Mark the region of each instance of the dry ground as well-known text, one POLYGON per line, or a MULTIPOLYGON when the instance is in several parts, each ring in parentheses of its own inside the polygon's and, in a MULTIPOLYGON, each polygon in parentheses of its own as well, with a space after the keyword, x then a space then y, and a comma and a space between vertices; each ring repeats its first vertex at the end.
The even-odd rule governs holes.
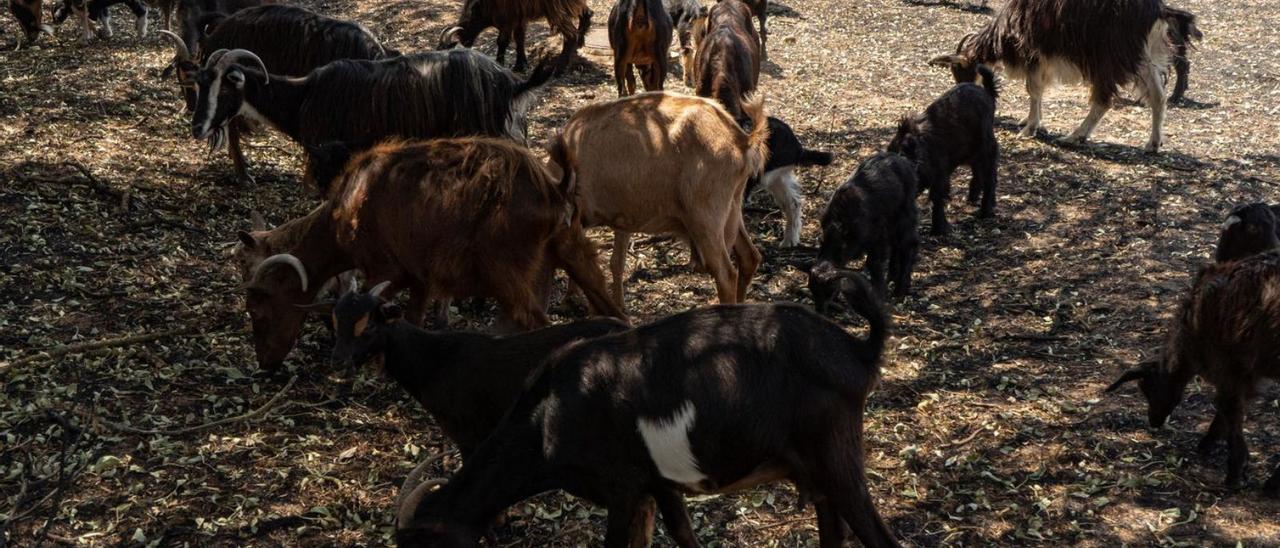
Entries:
MULTIPOLYGON (((255 369, 235 274, 223 256, 255 207, 278 223, 314 207, 314 194, 299 185, 299 149, 276 135, 258 134, 248 152, 259 184, 232 184, 228 160, 192 140, 173 85, 158 78, 169 52, 155 37, 137 42, 127 24, 112 42, 79 47, 71 24, 37 49, 12 51, 16 27, 5 18, 0 67, 0 509, 13 545, 31 545, 37 538, 61 544, 336 545, 387 543, 395 486, 423 454, 451 450, 429 418, 394 386, 365 372, 350 395, 335 397, 340 378, 327 364, 328 336, 315 324, 288 364, 297 382, 268 415, 182 434, 131 434, 107 422, 165 431, 256 410, 287 382, 255 369), (149 334, 156 339, 47 359, 25 359, 56 345, 149 334)), ((1195 267, 1209 256, 1218 224, 1231 204, 1279 197, 1280 44, 1280 3, 1249 0, 1183 0, 1179 4, 1200 14, 1207 39, 1195 55, 1190 105, 1170 110, 1165 154, 1142 155, 1149 113, 1133 106, 1107 114, 1092 145, 1076 149, 1013 135, 1027 104, 1019 83, 1008 83, 999 107, 1002 157, 997 220, 979 223, 959 198, 953 204, 954 236, 924 239, 915 295, 894 307, 896 330, 867 424, 873 490, 882 513, 905 541, 916 545, 1209 544, 1280 545, 1280 503, 1257 494, 1280 449, 1280 391, 1269 385, 1250 409, 1251 485, 1240 493, 1223 490, 1224 454, 1200 459, 1191 449, 1211 414, 1209 391, 1197 384, 1164 430, 1148 430, 1140 398, 1131 390, 1105 397, 1100 389, 1162 340, 1164 323, 1195 267)), ((789 121, 811 146, 837 152, 835 166, 803 172, 807 198, 804 244, 814 246, 820 207, 860 160, 885 145, 896 119, 948 89, 949 76, 924 64, 988 17, 964 0, 782 0, 773 5, 771 55, 762 86, 770 112, 789 121)), ((694 521, 707 545, 814 545, 816 524, 789 487, 774 485, 737 495, 692 501, 694 521)), ((669 243, 636 247, 628 305, 642 322, 712 300, 710 281, 685 269, 683 251, 669 243)), ((303 3, 362 22, 404 52, 429 47, 457 10, 457 0, 322 0, 303 3)), ((517 506, 496 536, 504 546, 597 544, 603 531, 602 510, 575 499, 551 494, 517 506)), ((767 198, 757 198, 749 212, 767 262, 751 290, 752 301, 807 301, 803 276, 794 265, 807 253, 779 251, 780 217, 767 198)), ((593 59, 552 84, 536 108, 531 135, 536 147, 577 107, 614 96, 605 63, 593 59)), ((1050 137, 1065 135, 1086 112, 1084 90, 1067 86, 1046 103, 1050 137)), ((467 305, 456 328, 480 328, 492 317, 490 309, 467 305)), ((537 26, 530 44, 545 44, 545 27, 537 26)), ((609 4, 591 0, 601 23, 609 4)))

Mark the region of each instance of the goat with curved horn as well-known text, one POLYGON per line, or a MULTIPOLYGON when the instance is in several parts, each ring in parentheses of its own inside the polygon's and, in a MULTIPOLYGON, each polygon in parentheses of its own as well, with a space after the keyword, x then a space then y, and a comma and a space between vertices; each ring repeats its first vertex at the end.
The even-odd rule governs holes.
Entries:
POLYGON ((297 274, 299 278, 301 286, 301 290, 305 292, 308 288, 309 282, 306 269, 300 260, 295 255, 284 253, 274 255, 264 260, 255 267, 251 280, 258 281, 261 277, 270 267, 281 264, 290 266, 297 274))
POLYGON ((376 285, 369 290, 369 295, 373 297, 379 297, 384 290, 391 285, 391 281, 385 281, 376 285))
POLYGON ((459 26, 454 26, 445 29, 440 36, 439 47, 444 48, 461 44, 460 38, 459 40, 456 35, 464 29, 459 26))
MULTIPOLYGON (((411 516, 414 509, 424 493, 419 493, 418 488, 423 484, 421 480, 422 476, 431 465, 443 459, 446 453, 440 453, 425 460, 414 468, 405 479, 397 495, 395 506, 397 518, 397 524, 406 523, 411 516), (411 500, 415 501, 406 509, 406 502, 411 500), (404 515, 407 509, 408 515, 404 515)), ((431 487, 447 483, 445 479, 432 479, 426 481, 431 487)))
POLYGON ((262 76, 264 84, 269 84, 270 80, 270 74, 261 58, 252 52, 244 49, 235 49, 233 50, 219 50, 213 53, 206 64, 206 68, 213 67, 215 71, 221 73, 227 69, 233 64, 239 61, 244 60, 252 61, 255 66, 263 72, 262 76))

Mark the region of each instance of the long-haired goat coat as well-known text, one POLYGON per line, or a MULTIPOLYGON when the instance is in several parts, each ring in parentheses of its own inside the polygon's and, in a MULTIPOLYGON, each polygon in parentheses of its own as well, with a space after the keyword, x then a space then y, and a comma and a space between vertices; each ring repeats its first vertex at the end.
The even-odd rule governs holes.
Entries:
MULTIPOLYGON (((1091 88, 1091 110, 1079 127, 1064 138, 1064 142, 1077 143, 1087 140, 1123 85, 1134 82, 1143 91, 1151 111, 1151 129, 1146 150, 1155 153, 1162 144, 1166 102, 1161 71, 1168 63, 1170 48, 1167 38, 1167 27, 1191 16, 1186 12, 1167 8, 1161 0, 1008 0, 984 28, 963 38, 954 55, 935 58, 935 62, 947 60, 957 67, 974 63, 1003 65, 1008 74, 1025 80, 1032 105, 1020 135, 1033 138, 1040 126, 1043 94, 1052 84, 1083 79, 1091 88)), ((958 82, 962 80, 962 70, 953 70, 958 82)))
POLYGON ((579 210, 586 226, 605 225, 614 229, 615 235, 611 266, 615 301, 621 303, 625 257, 631 232, 672 233, 688 238, 714 278, 720 303, 742 302, 761 257, 745 229, 742 217, 743 198, 748 178, 761 171, 766 162, 768 127, 761 98, 752 99, 743 106, 753 123, 751 132, 745 132, 720 104, 714 100, 665 92, 650 92, 582 108, 573 115, 550 145, 553 163, 576 174, 579 210))

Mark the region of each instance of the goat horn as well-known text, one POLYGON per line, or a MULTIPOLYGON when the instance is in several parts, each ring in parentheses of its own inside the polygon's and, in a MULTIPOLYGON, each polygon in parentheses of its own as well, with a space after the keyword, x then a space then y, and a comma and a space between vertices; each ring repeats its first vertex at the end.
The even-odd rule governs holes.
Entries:
POLYGON ((415 512, 423 497, 435 487, 448 484, 448 479, 444 478, 434 478, 418 485, 408 496, 404 498, 402 505, 397 508, 396 525, 398 527, 411 521, 415 512))
MULTIPOLYGON (((425 460, 416 466, 405 479, 397 496, 396 505, 398 520, 397 524, 407 520, 399 520, 399 516, 404 513, 404 503, 411 495, 416 494, 418 485, 427 468, 444 457, 445 453, 442 452, 425 460)), ((438 486, 441 482, 433 480, 438 486)))
POLYGON ((369 290, 369 295, 373 297, 380 297, 382 292, 389 286, 391 285, 391 281, 385 281, 376 285, 369 290))
POLYGON ((1242 220, 1239 216, 1231 215, 1225 221, 1222 226, 1222 230, 1225 230, 1238 223, 1242 222, 1242 220))
POLYGON ((56 36, 55 29, 51 26, 47 24, 44 24, 40 26, 39 32, 42 32, 52 37, 56 36))
POLYGON ((451 40, 454 39, 454 35, 462 31, 463 30, 461 26, 454 26, 448 28, 443 31, 440 37, 440 45, 442 46, 451 40))
POLYGON ((270 267, 280 264, 284 264, 292 267, 299 277, 302 291, 307 291, 308 285, 308 276, 305 268, 301 261, 294 255, 285 253, 286 254, 277 254, 267 258, 256 266, 253 272, 252 280, 256 281, 270 267))
POLYGON ((1146 376, 1146 371, 1140 368, 1128 370, 1115 382, 1105 389, 1105 392, 1111 392, 1128 382, 1141 379, 1146 376))
MULTIPOLYGON (((261 58, 252 52, 244 49, 236 49, 224 52, 221 56, 216 54, 225 50, 220 50, 213 54, 218 56, 214 68, 217 72, 221 73, 235 63, 243 59, 251 61, 263 72, 263 76, 264 84, 269 84, 270 80, 270 74, 261 58)), ((213 62, 214 58, 211 54, 210 62, 213 62)))
POLYGON ((230 51, 224 48, 213 51, 206 59, 205 64, 203 68, 207 69, 213 67, 220 59, 224 55, 230 51))
POLYGON ((331 292, 337 285, 339 281, 337 277, 333 277, 328 279, 317 292, 315 300, 312 304, 317 304, 321 303, 321 297, 331 292))
POLYGON ((928 61, 928 65, 946 67, 961 63, 960 57, 956 55, 939 55, 932 58, 928 61))
POLYGON ((157 34, 164 36, 172 42, 174 47, 175 56, 178 60, 185 61, 190 61, 192 58, 190 51, 184 41, 176 34, 170 31, 164 30, 160 30, 157 34))

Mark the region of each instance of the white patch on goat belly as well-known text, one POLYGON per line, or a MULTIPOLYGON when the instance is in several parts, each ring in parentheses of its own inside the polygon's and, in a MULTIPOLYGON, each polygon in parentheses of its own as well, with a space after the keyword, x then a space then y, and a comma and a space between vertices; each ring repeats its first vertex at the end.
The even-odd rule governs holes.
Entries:
POLYGON ((660 418, 653 420, 641 417, 637 421, 637 426, 652 459, 663 477, 669 480, 697 490, 702 481, 708 479, 700 470, 696 459, 692 453, 689 436, 694 424, 696 412, 692 402, 687 401, 669 418, 660 418))

